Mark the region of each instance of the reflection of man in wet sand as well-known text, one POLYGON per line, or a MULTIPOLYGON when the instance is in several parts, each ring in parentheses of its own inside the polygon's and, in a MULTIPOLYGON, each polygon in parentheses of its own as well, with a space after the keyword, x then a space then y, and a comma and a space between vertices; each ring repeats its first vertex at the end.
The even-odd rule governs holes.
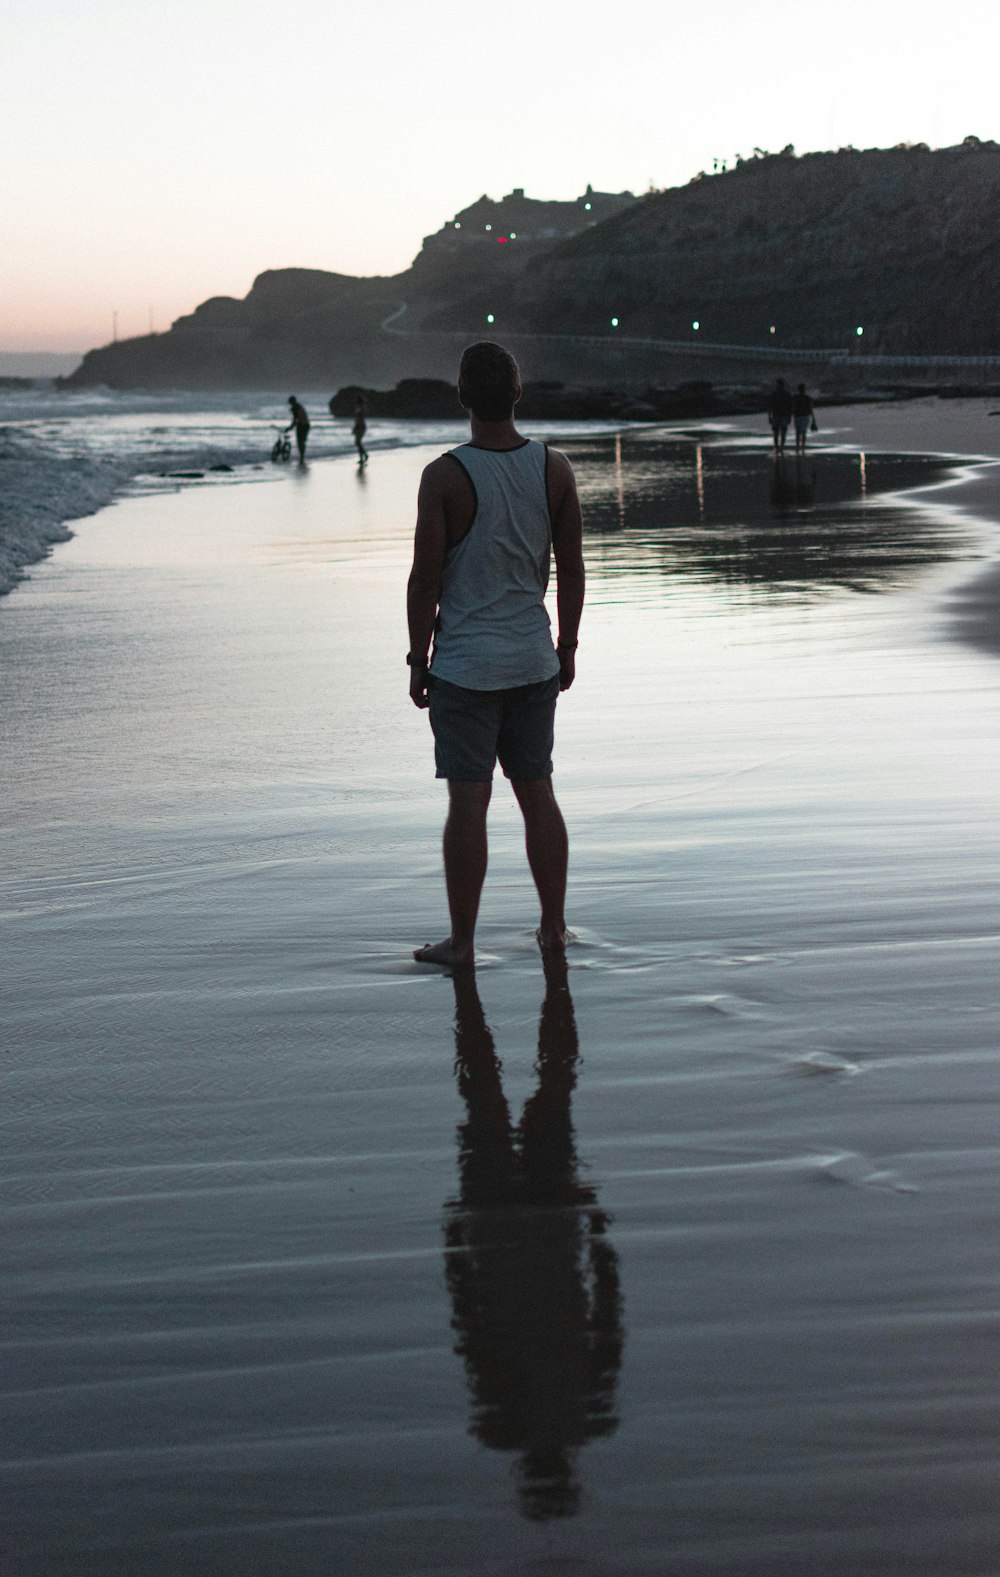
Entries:
POLYGON ((306 444, 311 424, 305 408, 300 404, 295 396, 290 396, 288 402, 290 407, 292 420, 285 429, 286 433, 294 428, 300 463, 304 461, 306 444))
POLYGON ((566 828, 551 785, 555 699, 574 682, 578 627, 584 598, 581 513, 573 473, 566 456, 517 433, 512 414, 521 392, 517 363, 501 346, 486 342, 469 347, 461 358, 458 396, 471 417, 471 441, 430 463, 421 479, 413 563, 408 589, 410 696, 416 706, 430 709, 438 777, 448 780, 449 810, 444 833, 444 864, 452 933, 445 941, 416 951, 418 961, 441 964, 470 961, 487 860, 487 815, 496 760, 510 780, 525 822, 527 856, 541 903, 540 944, 561 949, 567 937, 564 914, 568 851, 566 828), (545 599, 552 552, 557 570, 558 645, 553 648, 545 599), (434 635, 433 658, 426 657, 434 635))
POLYGON ((572 1464, 576 1449, 615 1430, 614 1393, 624 1341, 617 1257, 593 1188, 580 1182, 570 1111, 579 1044, 563 953, 545 954, 546 992, 538 1027, 538 1085, 515 1128, 503 1090, 499 1064, 471 968, 455 970, 456 1075, 468 1114, 458 1131, 460 1195, 448 1204, 445 1219, 446 1271, 458 1351, 464 1360, 473 1408, 472 1433, 491 1449, 520 1453, 518 1488, 523 1513, 537 1519, 574 1514, 580 1501, 572 1464))
POLYGON ((806 511, 813 506, 817 473, 814 466, 807 472, 804 455, 797 452, 795 462, 794 475, 790 475, 781 456, 775 454, 770 482, 770 501, 780 518, 784 518, 793 513, 806 511))

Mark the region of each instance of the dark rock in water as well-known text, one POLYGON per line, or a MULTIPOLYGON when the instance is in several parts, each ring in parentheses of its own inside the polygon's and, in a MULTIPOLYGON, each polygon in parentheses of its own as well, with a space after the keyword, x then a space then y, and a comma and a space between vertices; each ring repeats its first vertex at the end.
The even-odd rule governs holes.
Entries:
MULTIPOLYGON (((767 391, 755 386, 717 391, 709 381, 695 380, 667 389, 650 386, 636 390, 567 387, 558 381, 542 380, 525 383, 516 414, 522 420, 564 420, 659 421, 758 411, 766 408, 767 391)), ((404 379, 393 390, 381 390, 352 385, 340 389, 329 403, 334 419, 352 417, 358 395, 365 397, 369 417, 418 420, 447 419, 462 420, 464 415, 454 385, 443 379, 404 379)))
POLYGON ((353 417, 357 396, 365 397, 369 416, 415 419, 462 419, 463 413, 454 383, 438 379, 408 378, 400 381, 394 389, 385 391, 350 385, 339 390, 330 401, 331 416, 345 419, 353 417))
POLYGON ((181 479, 203 479, 205 473, 201 471, 171 471, 160 474, 170 478, 181 479))
POLYGON ((232 465, 225 463, 217 463, 210 466, 209 470, 213 472, 231 472, 235 469, 232 465))

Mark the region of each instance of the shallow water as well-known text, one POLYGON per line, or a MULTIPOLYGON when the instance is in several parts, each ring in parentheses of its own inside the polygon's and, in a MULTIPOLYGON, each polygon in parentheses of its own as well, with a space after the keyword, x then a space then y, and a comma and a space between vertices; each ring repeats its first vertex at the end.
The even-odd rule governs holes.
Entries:
POLYGON ((817 593, 828 586, 868 591, 906 584, 923 567, 959 554, 972 538, 944 515, 916 517, 912 508, 885 508, 885 497, 932 484, 945 474, 941 461, 925 457, 814 449, 777 460, 757 441, 728 439, 710 431, 682 442, 653 431, 634 430, 611 438, 597 435, 570 443, 585 507, 593 571, 614 580, 627 576, 631 593, 640 574, 755 588, 764 597, 817 593))
POLYGON ((896 512, 874 482, 834 504, 834 456, 815 456, 822 506, 776 523, 764 451, 702 452, 706 517, 689 508, 698 442, 661 452, 653 439, 574 451, 588 508, 592 586, 575 689, 560 702, 556 779, 572 837, 572 946, 567 978, 542 974, 516 813, 498 785, 476 986, 410 964, 407 948, 441 933, 440 788, 433 781, 426 721, 406 702, 402 600, 419 455, 384 455, 361 483, 348 464, 316 465, 293 489, 238 488, 129 500, 95 518, 2 608, 0 654, 8 870, 4 878, 6 1054, 2 1186, 8 1254, 3 1326, 7 1569, 23 1573, 496 1573, 969 1574, 996 1566, 994 1181, 997 1157, 997 661, 937 637, 936 599, 985 545, 976 527, 934 505, 896 512))
MULTIPOLYGON (((71 534, 65 523, 93 514, 122 493, 148 493, 230 485, 233 480, 283 482, 297 475, 297 463, 272 463, 272 447, 288 421, 287 396, 281 393, 115 391, 103 388, 68 392, 40 384, 30 390, 0 390, 0 595, 9 592, 24 574, 24 566, 36 562, 71 534)), ((372 419, 365 440, 372 453, 430 444, 447 447, 464 440, 467 425, 455 399, 455 420, 372 419)), ((355 453, 351 421, 327 415, 328 393, 316 392, 302 395, 312 419, 307 451, 310 461, 355 453)), ((600 431, 602 424, 593 421, 561 424, 561 433, 600 431)), ((554 424, 547 422, 531 425, 531 436, 547 436, 554 424)))

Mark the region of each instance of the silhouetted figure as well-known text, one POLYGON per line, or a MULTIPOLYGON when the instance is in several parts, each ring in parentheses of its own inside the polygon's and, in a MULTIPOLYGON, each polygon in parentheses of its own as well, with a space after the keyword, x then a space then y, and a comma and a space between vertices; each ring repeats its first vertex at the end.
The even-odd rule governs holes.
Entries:
POLYGON ((364 396, 360 394, 356 397, 353 421, 353 435, 358 454, 358 461, 359 467, 365 465, 369 457, 363 441, 367 426, 367 404, 364 396))
POLYGON ((607 1235, 609 1219, 599 1208, 594 1188, 580 1182, 570 1110, 578 1056, 578 1038, 563 954, 544 955, 546 989, 538 1030, 537 1088, 515 1128, 502 1086, 500 1065, 478 993, 473 966, 458 966, 454 972, 456 1076, 468 1113, 459 1130, 459 1196, 445 1206, 446 1278, 452 1302, 457 1353, 464 1359, 472 1404, 471 1433, 491 1449, 519 1453, 517 1480, 521 1511, 533 1520, 575 1514, 581 1500, 573 1465, 578 1448, 615 1430, 614 1394, 624 1340, 617 1255, 607 1235))
POLYGON ((805 383, 800 383, 792 400, 792 404, 795 432, 795 446, 797 452, 804 453, 806 448, 807 434, 810 430, 817 431, 817 424, 812 400, 807 393, 805 383))
POLYGON ((791 420, 793 407, 791 394, 782 378, 778 378, 769 398, 768 409, 768 420, 772 430, 775 452, 784 451, 788 427, 791 420))
POLYGON ((291 410, 292 420, 285 429, 286 433, 294 428, 300 463, 304 461, 306 444, 311 424, 307 412, 294 395, 287 400, 291 410))
POLYGON ((473 962, 476 925, 488 860, 487 817, 497 762, 508 779, 524 819, 528 862, 540 903, 539 945, 564 949, 570 936, 564 921, 569 841, 551 778, 556 700, 574 683, 579 624, 584 602, 583 522, 574 474, 567 456, 517 432, 513 413, 523 391, 515 357, 493 341, 467 346, 459 366, 458 395, 470 418, 471 439, 425 466, 419 487, 413 561, 407 589, 409 693, 415 707, 429 709, 437 777, 447 781, 449 807, 442 844, 451 932, 447 938, 414 951, 419 962, 445 966, 473 962), (558 641, 554 647, 545 594, 554 557, 557 577, 558 641))

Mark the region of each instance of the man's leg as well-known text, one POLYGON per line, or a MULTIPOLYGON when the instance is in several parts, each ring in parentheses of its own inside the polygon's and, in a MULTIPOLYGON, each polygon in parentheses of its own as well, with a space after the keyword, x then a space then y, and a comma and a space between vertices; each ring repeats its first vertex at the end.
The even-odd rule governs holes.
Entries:
POLYGON ((442 964, 470 963, 474 961, 474 937, 480 899, 487 868, 487 835, 486 818, 492 790, 492 781, 476 782, 449 780, 449 811, 444 830, 443 847, 446 886, 452 933, 445 941, 417 949, 414 954, 416 961, 442 964))
POLYGON ((568 862, 568 837, 564 821, 555 797, 551 776, 543 779, 512 781, 512 787, 524 817, 527 858, 541 903, 541 919, 537 938, 543 948, 565 948, 567 936, 564 913, 568 862))

